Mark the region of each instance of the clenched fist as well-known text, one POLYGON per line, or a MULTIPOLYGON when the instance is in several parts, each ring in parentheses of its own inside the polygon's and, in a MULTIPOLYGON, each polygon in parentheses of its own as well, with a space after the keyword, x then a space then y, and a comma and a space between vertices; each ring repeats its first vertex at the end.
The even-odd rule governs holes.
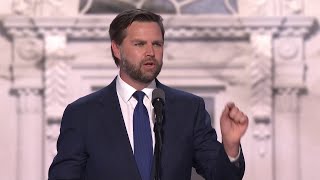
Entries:
POLYGON ((240 146, 240 142, 241 138, 245 133, 248 126, 248 118, 246 114, 245 114, 241 111, 239 109, 234 103, 230 102, 231 103, 227 103, 222 113, 220 120, 221 132, 222 136, 222 140, 226 153, 231 157, 236 157, 238 154, 240 146))

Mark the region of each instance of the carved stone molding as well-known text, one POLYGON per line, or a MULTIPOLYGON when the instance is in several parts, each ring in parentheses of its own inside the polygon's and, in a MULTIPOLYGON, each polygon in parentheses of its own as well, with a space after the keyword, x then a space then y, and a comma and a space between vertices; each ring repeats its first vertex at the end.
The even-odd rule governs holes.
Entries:
POLYGON ((272 135, 271 137, 272 130, 271 132, 271 126, 267 124, 260 123, 256 123, 253 133, 253 136, 258 143, 257 142, 258 147, 257 145, 258 155, 259 153, 260 157, 265 157, 267 153, 271 153, 269 152, 267 152, 268 146, 267 148, 268 143, 271 139, 272 135))
POLYGON ((271 14, 268 9, 268 4, 270 4, 270 1, 266 0, 238 0, 239 12, 240 15, 246 16, 250 15, 249 16, 255 15, 253 16, 266 16, 271 14))
POLYGON ((22 96, 36 95, 40 95, 42 94, 42 90, 38 88, 15 88, 11 90, 11 93, 15 94, 13 95, 22 96))
POLYGON ((42 108, 37 104, 37 99, 43 95, 43 90, 38 88, 13 88, 15 89, 11 89, 11 94, 16 95, 18 98, 19 102, 19 106, 17 109, 17 113, 21 115, 30 113, 33 114, 41 114, 42 112, 42 108))
POLYGON ((71 68, 69 65, 69 60, 73 59, 73 56, 67 52, 66 47, 67 46, 66 37, 62 35, 57 35, 51 36, 47 35, 45 38, 46 60, 45 65, 44 79, 45 93, 45 108, 46 106, 45 113, 47 119, 55 118, 55 115, 61 113, 67 104, 67 81, 70 70, 71 72, 71 68))
POLYGON ((304 10, 303 7, 303 0, 284 0, 280 1, 282 2, 282 15, 291 15, 302 14, 304 10))
POLYGON ((72 59, 76 56, 72 54, 70 54, 67 50, 67 37, 63 34, 59 34, 61 35, 54 34, 56 35, 46 35, 44 39, 45 39, 45 44, 46 56, 47 60, 60 59, 60 60, 64 59, 67 60, 72 59))
MULTIPOLYGON (((295 36, 303 37, 309 34, 312 28, 315 24, 315 18, 307 17, 243 17, 221 16, 197 16, 183 15, 179 16, 169 15, 163 15, 164 19, 164 24, 166 28, 166 38, 171 39, 190 38, 188 39, 211 38, 248 38, 252 33, 295 36)), ((69 38, 81 39, 85 38, 96 39, 108 39, 108 33, 107 35, 108 26, 114 17, 112 14, 107 16, 71 17, 60 18, 50 17, 45 18, 9 17, 4 20, 4 25, 10 35, 15 37, 26 36, 37 36, 47 34, 64 34, 69 38)))
POLYGON ((14 88, 42 88, 42 75, 43 67, 42 62, 43 64, 44 51, 43 42, 41 39, 34 37, 15 37, 13 40, 13 53, 12 70, 12 74, 13 84, 14 88))
POLYGON ((286 65, 292 63, 293 61, 300 62, 298 61, 303 61, 303 38, 301 37, 290 37, 284 36, 286 37, 279 37, 275 39, 274 49, 275 59, 277 64, 285 63, 286 65))
POLYGON ((259 118, 263 117, 271 120, 272 98, 272 57, 272 37, 269 35, 256 35, 251 37, 251 43, 255 51, 254 52, 251 64, 250 63, 251 77, 251 84, 252 96, 251 98, 253 106, 252 110, 253 112, 253 116, 259 118))
POLYGON ((79 14, 79 0, 13 0, 12 7, 14 13, 18 15, 33 16, 31 17, 38 16, 57 16, 55 15, 63 16, 73 15, 72 16, 79 14))
POLYGON ((254 122, 253 127, 254 129, 253 136, 258 142, 258 152, 261 157, 265 156, 267 152, 267 145, 271 138, 271 129, 272 103, 272 40, 272 35, 261 35, 251 35, 251 44, 253 47, 254 51, 251 64, 250 63, 251 77, 251 94, 252 114, 254 122))
POLYGON ((14 0, 12 4, 13 12, 19 15, 25 15, 29 16, 34 15, 36 14, 35 9, 37 8, 36 1, 37 0, 14 0))
POLYGON ((25 38, 19 38, 15 39, 15 50, 20 59, 25 61, 35 63, 41 60, 44 54, 43 43, 40 39, 27 37, 25 38))
POLYGON ((283 87, 297 87, 304 88, 305 84, 306 65, 304 59, 304 41, 303 37, 290 37, 284 36, 286 37, 278 37, 274 39, 274 59, 275 63, 274 78, 274 88, 283 87))
POLYGON ((51 60, 46 64, 45 79, 45 105, 46 109, 45 110, 46 114, 46 118, 55 117, 56 114, 60 114, 67 104, 67 99, 68 101, 67 94, 67 76, 68 76, 71 69, 67 62, 63 60, 51 60))
POLYGON ((297 42, 288 40, 280 40, 279 44, 275 48, 277 53, 278 59, 285 60, 292 60, 296 57, 297 57, 299 52, 301 52, 302 48, 301 50, 300 44, 297 44, 297 42))
POLYGON ((284 88, 279 88, 275 89, 275 98, 277 98, 277 107, 276 111, 280 113, 285 113, 294 114, 298 112, 299 112, 299 102, 298 104, 299 99, 298 97, 305 92, 305 89, 300 87, 282 87, 284 88))

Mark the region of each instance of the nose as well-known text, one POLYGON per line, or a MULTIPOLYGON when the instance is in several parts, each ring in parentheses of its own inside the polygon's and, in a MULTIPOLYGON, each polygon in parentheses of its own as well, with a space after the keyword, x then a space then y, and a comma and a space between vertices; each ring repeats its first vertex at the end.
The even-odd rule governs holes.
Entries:
POLYGON ((154 48, 152 44, 148 45, 146 47, 146 54, 147 56, 151 56, 154 57, 155 53, 154 52, 154 48))

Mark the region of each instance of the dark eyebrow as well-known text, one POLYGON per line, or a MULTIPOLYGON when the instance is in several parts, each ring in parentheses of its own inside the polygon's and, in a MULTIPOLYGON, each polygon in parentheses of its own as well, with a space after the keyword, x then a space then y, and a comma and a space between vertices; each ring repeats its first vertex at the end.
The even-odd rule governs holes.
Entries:
MULTIPOLYGON (((141 43, 146 43, 147 41, 139 39, 134 39, 130 42, 136 43, 138 42, 141 43)), ((162 40, 154 40, 156 41, 152 41, 152 44, 156 43, 160 44, 164 44, 164 41, 162 40)))
POLYGON ((157 40, 152 42, 153 43, 158 43, 163 44, 165 42, 162 40, 157 40))
POLYGON ((134 43, 140 42, 138 43, 146 43, 147 41, 139 39, 134 39, 130 41, 134 43))

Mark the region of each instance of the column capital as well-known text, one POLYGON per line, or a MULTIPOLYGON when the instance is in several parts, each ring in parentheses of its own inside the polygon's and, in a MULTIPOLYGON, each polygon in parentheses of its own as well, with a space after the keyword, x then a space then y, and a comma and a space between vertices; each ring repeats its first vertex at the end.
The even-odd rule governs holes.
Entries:
POLYGON ((42 88, 30 87, 13 87, 12 89, 11 87, 10 93, 12 94, 20 97, 21 96, 27 96, 31 95, 38 96, 42 96, 43 94, 43 90, 42 88))
POLYGON ((29 87, 21 87, 19 88, 12 88, 10 91, 10 93, 16 96, 18 105, 17 106, 17 112, 20 118, 25 118, 25 115, 30 114, 34 114, 34 115, 38 114, 42 114, 42 107, 41 103, 40 103, 43 96, 43 89, 39 88, 29 87))
POLYGON ((299 113, 299 97, 300 95, 305 93, 306 91, 306 89, 302 87, 279 87, 274 90, 275 98, 276 109, 274 110, 278 113, 283 114, 296 114, 298 111, 299 113))
POLYGON ((283 95, 289 96, 293 95, 298 96, 303 94, 307 92, 307 91, 306 87, 297 86, 293 87, 295 86, 276 86, 278 87, 274 88, 274 94, 280 96, 285 96, 283 95))

